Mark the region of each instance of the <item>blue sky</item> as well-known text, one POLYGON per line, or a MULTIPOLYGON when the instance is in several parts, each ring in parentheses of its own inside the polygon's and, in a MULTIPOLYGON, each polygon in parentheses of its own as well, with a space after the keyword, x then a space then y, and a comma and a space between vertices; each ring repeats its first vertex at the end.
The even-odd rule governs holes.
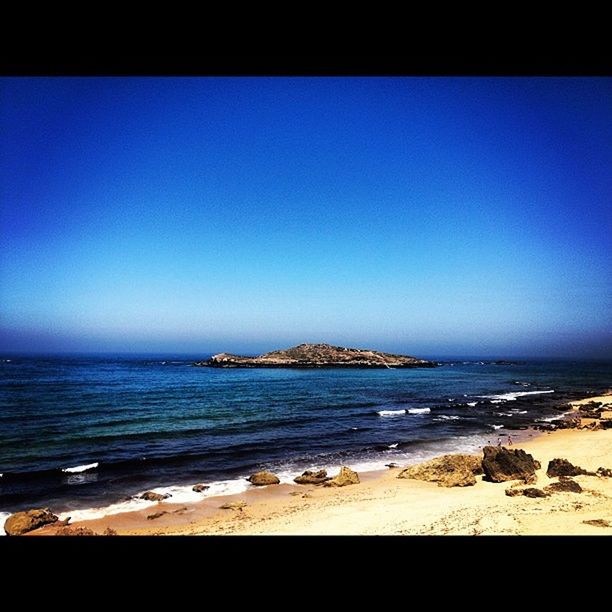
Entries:
POLYGON ((221 350, 258 352, 306 341, 322 341, 426 355, 612 356, 612 79, 585 78, 252 78, 0 78, 0 351, 164 351, 196 353, 221 350))

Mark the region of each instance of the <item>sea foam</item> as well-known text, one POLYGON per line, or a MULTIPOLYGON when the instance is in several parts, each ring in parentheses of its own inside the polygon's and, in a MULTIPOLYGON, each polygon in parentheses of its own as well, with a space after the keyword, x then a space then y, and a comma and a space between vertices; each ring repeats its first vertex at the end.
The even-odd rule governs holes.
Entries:
POLYGON ((409 414, 422 414, 431 412, 431 408, 412 408, 405 411, 409 414))
POLYGON ((402 410, 385 410, 377 411, 377 414, 382 417, 388 417, 399 416, 407 413, 405 412, 408 412, 404 409, 400 409, 402 410))
POLYGON ((89 464, 72 467, 64 468, 63 467, 62 472, 69 473, 79 473, 95 469, 99 466, 98 462, 89 464))
POLYGON ((480 396, 481 398, 493 400, 491 403, 497 403, 501 400, 510 401, 515 401, 519 397, 531 395, 553 393, 556 391, 552 390, 542 390, 540 391, 531 391, 511 392, 503 394, 480 396))

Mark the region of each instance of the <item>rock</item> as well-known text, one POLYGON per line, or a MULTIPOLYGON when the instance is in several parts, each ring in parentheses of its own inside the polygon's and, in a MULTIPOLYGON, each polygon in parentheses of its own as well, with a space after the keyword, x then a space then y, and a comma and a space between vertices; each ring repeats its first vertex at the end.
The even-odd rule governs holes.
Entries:
POLYGON ((169 514, 169 512, 164 510, 162 511, 156 512, 147 516, 147 520, 154 520, 166 514, 169 514))
POLYGON ((201 492, 203 492, 210 488, 210 486, 208 485, 201 484, 197 484, 192 487, 192 491, 200 493, 201 492))
POLYGON ((17 512, 8 517, 5 523, 4 529, 7 535, 12 536, 21 535, 41 527, 48 524, 55 523, 59 518, 48 509, 33 509, 27 511, 17 512))
POLYGON ((546 474, 548 477, 571 476, 585 475, 589 473, 582 468, 575 466, 565 459, 559 458, 555 458, 549 462, 546 474))
POLYGON ((400 466, 396 463, 395 463, 391 462, 393 463, 385 464, 385 467, 388 467, 390 469, 397 468, 400 466))
POLYGON ((220 508, 221 509, 229 509, 242 511, 242 509, 248 505, 245 501, 239 500, 237 501, 233 501, 224 503, 220 508))
POLYGON ((140 498, 141 499, 149 501, 162 501, 172 496, 168 493, 162 494, 151 491, 147 491, 141 495, 140 498))
POLYGON ((580 417, 582 418, 595 419, 599 419, 600 415, 599 411, 592 411, 580 409, 580 417))
POLYGON ((612 419, 602 419, 600 422, 600 427, 603 429, 612 429, 612 419))
POLYGON ((262 486, 278 484, 280 483, 280 479, 275 475, 270 472, 266 471, 261 471, 252 475, 247 479, 252 485, 257 486, 262 486))
POLYGON ((346 466, 342 466, 339 473, 336 477, 332 478, 324 483, 324 486, 337 487, 341 487, 360 483, 359 477, 357 473, 346 466))
POLYGON ((495 482, 501 482, 513 480, 525 480, 530 479, 541 466, 532 456, 521 449, 509 449, 502 447, 484 446, 483 451, 484 457, 482 461, 482 467, 484 471, 486 479, 495 482))
POLYGON ((544 488, 544 491, 548 493, 570 492, 575 493, 582 493, 583 489, 578 483, 574 481, 569 478, 565 478, 549 485, 544 488))
POLYGON ((612 469, 601 467, 599 467, 596 472, 596 475, 602 477, 612 477, 612 469))
POLYGON ((577 428, 581 426, 581 416, 574 416, 569 418, 564 418, 557 421, 556 422, 557 429, 568 429, 577 428))
POLYGON ((608 521, 604 519, 593 519, 591 520, 585 520, 581 522, 588 525, 590 525, 600 527, 612 527, 612 526, 609 521, 608 521))
POLYGON ((537 488, 529 487, 527 488, 510 488, 505 490, 505 494, 510 497, 519 496, 525 496, 531 498, 539 498, 548 497, 548 494, 544 491, 537 488))
POLYGON ((316 472, 308 470, 305 470, 302 475, 295 478, 294 482, 305 485, 314 484, 321 484, 331 479, 331 477, 328 477, 326 470, 320 470, 316 472))
POLYGON ((215 354, 209 360, 197 362, 193 365, 199 366, 232 368, 336 368, 340 367, 359 368, 389 368, 436 367, 437 363, 409 356, 385 353, 377 351, 342 347, 323 344, 303 344, 284 350, 277 350, 254 357, 240 356, 228 353, 215 354))
POLYGON ((94 536, 99 535, 89 528, 81 527, 67 526, 63 526, 56 531, 54 535, 59 536, 94 536))
POLYGON ((475 475, 482 474, 482 467, 480 457, 473 455, 465 455, 457 454, 455 455, 445 455, 417 465, 407 467, 398 474, 397 478, 406 479, 414 479, 432 482, 437 482, 439 486, 449 487, 460 486, 471 486, 476 484, 475 475))
POLYGON ((102 535, 107 536, 116 536, 118 535, 117 531, 109 527, 107 527, 103 533, 102 535))

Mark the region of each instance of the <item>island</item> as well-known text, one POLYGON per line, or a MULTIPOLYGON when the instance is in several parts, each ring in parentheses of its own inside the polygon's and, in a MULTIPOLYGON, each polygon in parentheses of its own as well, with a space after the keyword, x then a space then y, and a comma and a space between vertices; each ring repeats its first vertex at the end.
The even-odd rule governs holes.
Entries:
POLYGON ((195 362, 194 366, 225 368, 379 368, 399 368, 436 367, 437 363, 410 356, 386 353, 372 350, 333 346, 325 343, 313 344, 306 343, 284 350, 277 350, 254 357, 240 356, 228 353, 219 353, 204 361, 195 362))

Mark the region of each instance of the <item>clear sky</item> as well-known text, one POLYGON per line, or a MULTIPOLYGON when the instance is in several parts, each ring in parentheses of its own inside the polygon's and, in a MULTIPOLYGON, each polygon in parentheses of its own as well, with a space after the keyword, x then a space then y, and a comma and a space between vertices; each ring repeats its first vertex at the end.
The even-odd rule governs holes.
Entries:
POLYGON ((612 78, 252 78, 0 78, 0 351, 260 352, 303 342, 322 341, 430 356, 443 355, 612 357, 612 78))

